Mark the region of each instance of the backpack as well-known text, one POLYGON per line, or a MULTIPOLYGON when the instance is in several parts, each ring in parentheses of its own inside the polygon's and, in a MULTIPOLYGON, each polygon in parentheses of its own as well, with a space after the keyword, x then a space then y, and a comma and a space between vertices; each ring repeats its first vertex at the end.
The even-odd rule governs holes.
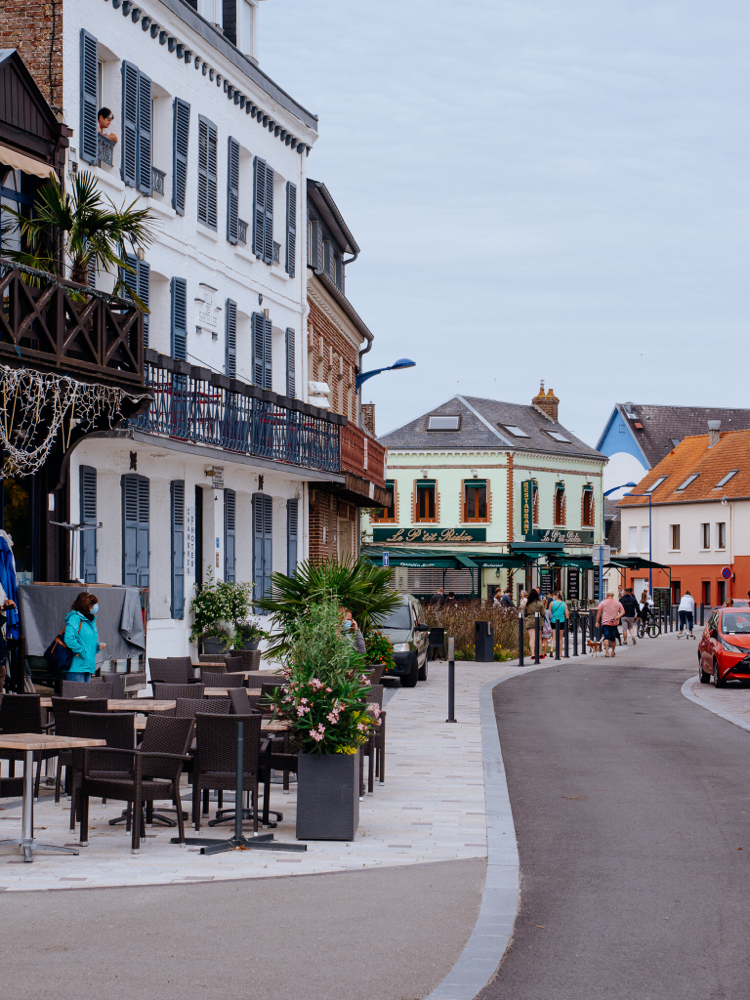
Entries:
MULTIPOLYGON (((69 671, 75 654, 63 641, 65 628, 57 635, 43 655, 53 667, 59 671, 64 672, 69 671)), ((80 619, 78 633, 83 623, 80 619)))

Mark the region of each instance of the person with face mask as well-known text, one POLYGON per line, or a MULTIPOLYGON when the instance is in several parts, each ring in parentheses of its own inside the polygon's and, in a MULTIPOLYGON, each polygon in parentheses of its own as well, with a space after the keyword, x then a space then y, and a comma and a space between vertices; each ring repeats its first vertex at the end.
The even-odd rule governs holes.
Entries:
POLYGON ((96 655, 99 650, 104 648, 106 644, 99 642, 96 620, 99 609, 98 601, 95 595, 83 592, 76 597, 71 610, 66 617, 66 623, 63 640, 66 646, 75 654, 69 671, 63 675, 66 680, 88 682, 96 670, 96 655))

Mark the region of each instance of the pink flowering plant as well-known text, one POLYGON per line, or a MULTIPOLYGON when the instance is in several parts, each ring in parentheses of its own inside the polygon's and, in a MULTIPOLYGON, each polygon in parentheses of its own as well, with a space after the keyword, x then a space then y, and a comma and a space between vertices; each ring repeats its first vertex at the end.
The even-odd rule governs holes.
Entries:
POLYGON ((271 697, 275 717, 290 722, 299 752, 313 754, 355 753, 379 725, 380 709, 374 709, 370 715, 365 708, 368 684, 365 658, 355 650, 352 640, 341 630, 341 618, 336 600, 311 605, 292 626, 289 648, 283 671, 289 682, 287 686, 277 687, 271 697))

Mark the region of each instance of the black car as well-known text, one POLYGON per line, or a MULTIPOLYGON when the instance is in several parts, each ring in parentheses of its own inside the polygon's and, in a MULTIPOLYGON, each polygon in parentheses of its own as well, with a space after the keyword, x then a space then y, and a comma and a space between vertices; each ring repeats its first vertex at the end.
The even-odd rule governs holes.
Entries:
POLYGON ((419 601, 410 594, 405 594, 401 596, 402 602, 388 617, 377 623, 377 627, 389 638, 393 645, 396 669, 390 672, 390 676, 399 676, 403 687, 415 687, 418 680, 426 680, 428 668, 427 660, 429 627, 423 620, 424 616, 419 601))

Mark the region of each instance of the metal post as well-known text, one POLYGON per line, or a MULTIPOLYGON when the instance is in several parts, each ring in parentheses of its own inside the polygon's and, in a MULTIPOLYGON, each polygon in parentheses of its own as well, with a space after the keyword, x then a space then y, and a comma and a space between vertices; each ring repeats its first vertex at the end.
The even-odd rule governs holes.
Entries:
POLYGON ((587 630, 588 618, 586 614, 581 616, 581 653, 584 654, 586 653, 586 634, 587 630))
POLYGON ((558 620, 555 624, 555 660, 560 660, 560 640, 561 636, 560 623, 558 620))
MULTIPOLYGON (((236 787, 235 790, 235 838, 239 840, 242 838, 243 796, 244 745, 244 721, 239 720, 236 727, 237 739, 236 787)), ((258 808, 257 801, 254 808, 258 808)))
POLYGON ((578 657, 578 637, 579 619, 578 610, 574 608, 573 615, 573 656, 578 657))
POLYGON ((700 626, 704 626, 704 618, 705 606, 703 602, 700 604, 699 615, 699 622, 700 626))
POLYGON ((21 836, 23 841, 31 842, 33 838, 33 751, 26 751, 24 761, 23 784, 22 813, 22 831, 21 836))
POLYGON ((448 717, 445 723, 456 723, 455 714, 455 686, 454 637, 448 638, 448 717))
POLYGON ((564 625, 565 630, 564 633, 564 658, 570 658, 569 643, 569 619, 566 619, 564 625))
POLYGON ((540 661, 540 634, 541 630, 540 621, 540 613, 535 611, 535 622, 534 626, 535 634, 535 648, 534 661, 537 665, 540 661))
POLYGON ((524 666, 524 644, 525 640, 524 619, 523 611, 520 611, 518 617, 518 630, 519 652, 519 666, 524 666))

